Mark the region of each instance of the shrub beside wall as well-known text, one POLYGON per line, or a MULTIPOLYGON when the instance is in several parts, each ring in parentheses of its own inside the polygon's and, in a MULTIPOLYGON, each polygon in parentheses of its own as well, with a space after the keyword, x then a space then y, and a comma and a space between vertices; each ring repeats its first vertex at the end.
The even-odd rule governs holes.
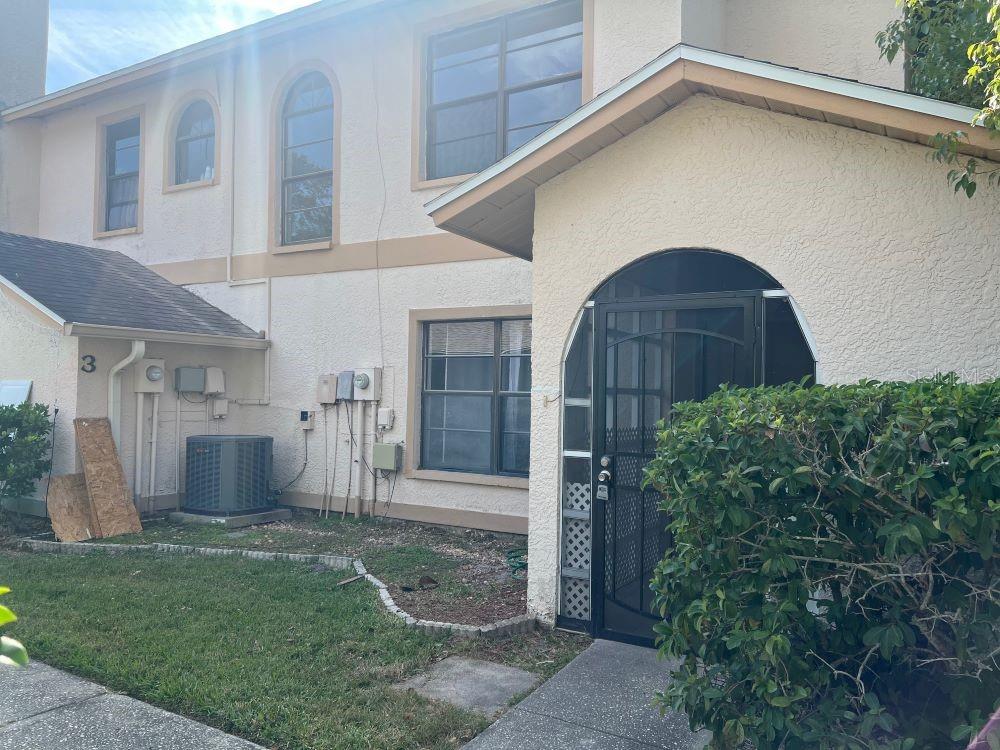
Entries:
POLYGON ((50 437, 51 427, 47 406, 39 404, 25 404, 14 406, 0 405, 0 498, 30 495, 34 489, 35 484, 49 469, 50 437))
POLYGON ((648 469, 648 480, 662 492, 674 545, 659 566, 653 584, 663 621, 658 627, 663 655, 680 661, 661 700, 688 713, 692 726, 712 729, 716 747, 737 747, 748 741, 759 748, 962 748, 1000 700, 1000 555, 997 548, 1000 511, 1000 380, 971 386, 950 376, 908 383, 862 382, 854 385, 721 390, 704 402, 680 404, 672 424, 660 434, 657 456, 648 469))

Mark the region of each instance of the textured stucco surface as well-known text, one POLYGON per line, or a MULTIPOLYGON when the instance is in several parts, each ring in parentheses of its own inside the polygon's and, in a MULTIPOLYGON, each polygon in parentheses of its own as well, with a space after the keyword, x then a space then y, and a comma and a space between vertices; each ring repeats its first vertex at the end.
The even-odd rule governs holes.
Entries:
MULTIPOLYGON (((316 428, 310 435, 309 464, 291 490, 321 495, 328 479, 337 498, 346 494, 349 471, 349 434, 345 412, 341 410, 339 438, 337 434, 337 412, 331 407, 326 416, 330 437, 326 440, 322 410, 314 399, 319 375, 357 367, 384 366, 382 406, 395 410, 395 426, 381 438, 388 442, 405 442, 410 309, 521 304, 530 303, 531 265, 514 258, 386 269, 381 272, 381 293, 376 271, 359 271, 273 279, 271 335, 272 342, 271 401, 268 407, 246 406, 239 408, 240 429, 274 435, 277 482, 288 481, 303 464, 305 457, 304 439, 294 419, 301 409, 317 410, 316 428), (376 301, 382 300, 381 323, 376 301)), ((398 477, 392 502, 520 516, 527 516, 527 490, 398 477)), ((250 326, 266 319, 266 298, 257 286, 233 286, 214 284, 191 287, 195 291, 232 314, 241 314, 250 326)), ((386 484, 379 481, 379 499, 385 499, 386 484)), ((232 424, 226 424, 223 431, 232 432, 232 424)))
POLYGON ((631 261, 663 249, 688 247, 714 248, 744 257, 774 275, 800 303, 818 343, 821 378, 832 383, 867 377, 906 378, 953 370, 972 380, 1000 375, 1000 325, 996 313, 1000 292, 1000 194, 986 192, 973 201, 951 195, 942 169, 927 161, 925 148, 857 131, 745 107, 698 96, 543 186, 536 195, 533 312, 535 340, 549 343, 534 350, 530 508, 529 605, 543 618, 554 615, 558 565, 559 406, 543 406, 543 392, 558 392, 561 354, 577 312, 600 282, 631 261))
POLYGON ((904 72, 901 58, 891 66, 879 58, 875 37, 900 12, 895 0, 738 0, 728 0, 726 23, 726 51, 779 64, 858 80, 868 83, 902 89, 904 85, 904 72))
MULTIPOLYGON (((43 95, 45 86, 48 21, 48 3, 37 0, 2 0, 0 6, 0 109, 43 95)), ((0 230, 30 232, 36 229, 38 206, 37 164, 39 144, 37 123, 7 124, 0 122, 0 230)))
MULTIPOLYGON (((113 92, 42 119, 0 127, 0 159, 6 154, 9 176, 16 165, 16 191, 0 192, 0 224, 5 205, 10 207, 10 229, 121 251, 148 264, 265 252, 268 244, 269 178, 275 103, 292 73, 316 64, 333 72, 339 92, 339 225, 342 244, 436 232, 422 205, 441 190, 411 190, 413 99, 415 47, 421 25, 480 7, 487 16, 520 4, 515 0, 415 0, 394 6, 392 15, 366 13, 296 33, 295 38, 261 43, 234 68, 228 59, 177 70, 157 82, 113 92), (143 106, 143 232, 95 241, 93 221, 98 118, 143 106), (219 184, 175 192, 163 191, 168 127, 179 101, 205 91, 219 103, 219 184)), ((385 364, 386 405, 396 409, 396 425, 385 440, 404 439, 406 414, 408 310, 423 308, 523 304, 531 299, 531 265, 512 259, 388 269, 378 277, 372 270, 272 279, 269 327, 267 285, 198 284, 192 289, 256 329, 266 329, 273 342, 271 403, 265 406, 231 404, 230 416, 209 426, 223 432, 262 432, 276 436, 276 483, 290 480, 305 461, 304 439, 293 418, 300 409, 313 408, 317 375, 354 366, 385 364), (382 296, 382 326, 373 311, 382 296)), ((681 40, 809 68, 876 80, 879 68, 873 38, 894 0, 849 0, 850 9, 817 0, 594 0, 594 90, 602 91, 681 40)), ((525 490, 399 478, 394 502, 527 516, 525 490)), ((254 399, 262 395, 262 355, 150 346, 149 357, 166 353, 168 373, 178 364, 214 364, 247 377, 233 382, 231 397, 254 399)), ((334 439, 334 413, 330 413, 329 461, 321 461, 322 415, 310 437, 310 460, 294 491, 320 494, 328 478, 338 496, 347 490, 347 441, 334 439)), ((106 368, 126 355, 127 343, 87 342, 103 369, 79 382, 80 414, 105 414, 106 368)), ((173 493, 175 402, 167 384, 160 415, 157 493, 173 493)), ((561 299, 589 269, 572 268, 566 282, 546 276, 533 294, 537 300, 561 299)), ((134 395, 127 375, 123 395, 123 457, 131 479, 134 395)), ((184 435, 204 430, 204 405, 181 402, 184 435)), ((549 458, 532 464, 537 483, 555 487, 557 468, 549 458)), ((559 408, 542 406, 540 390, 534 404, 543 439, 559 408)), ((538 357, 558 359, 566 331, 560 328, 555 338, 545 338, 538 357)), ((738 143, 764 138, 767 129, 741 134, 738 143)), ((702 168, 692 159, 682 170, 686 178, 702 168)), ((706 156, 689 145, 677 153, 706 156)), ((559 379, 548 376, 538 383, 552 387, 559 379)), ((825 191, 802 181, 814 194, 825 191)), ((555 576, 554 556, 546 563, 555 576)))
MULTIPOLYGON (((259 407, 240 406, 235 399, 258 399, 263 391, 264 352, 207 346, 196 346, 148 342, 145 357, 165 359, 165 392, 161 395, 158 418, 156 495, 171 495, 175 493, 174 472, 176 459, 175 422, 178 406, 181 413, 181 448, 187 436, 202 434, 237 434, 242 432, 246 410, 259 407), (222 420, 210 419, 202 396, 192 394, 178 400, 173 390, 174 369, 180 366, 219 366, 225 371, 226 395, 231 400, 229 416, 222 420)), ((91 373, 79 372, 76 387, 77 415, 83 417, 107 417, 107 385, 109 369, 130 353, 129 341, 84 337, 79 339, 79 354, 94 356, 95 371, 91 373)), ((134 367, 128 367, 121 374, 122 405, 121 410, 120 456, 130 487, 134 480, 136 398, 134 388, 134 367)), ((146 395, 143 413, 143 453, 144 475, 142 494, 146 494, 150 461, 150 443, 152 420, 152 396, 146 395)))
POLYGON ((57 407, 59 411, 55 427, 55 451, 53 457, 54 474, 72 473, 75 465, 72 421, 76 413, 77 340, 62 335, 62 330, 44 322, 37 313, 25 307, 23 303, 10 297, 8 292, 4 291, 0 293, 0 379, 33 380, 30 402, 48 405, 51 414, 57 407))

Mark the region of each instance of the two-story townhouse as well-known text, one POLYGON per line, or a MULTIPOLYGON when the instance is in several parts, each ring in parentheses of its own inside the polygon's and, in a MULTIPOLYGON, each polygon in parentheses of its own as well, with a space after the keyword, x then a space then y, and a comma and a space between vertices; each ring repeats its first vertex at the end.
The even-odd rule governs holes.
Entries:
MULTIPOLYGON (((25 353, 4 362, 0 377, 35 379, 37 399, 60 400, 69 415, 114 417, 124 464, 144 508, 172 507, 183 488, 182 439, 203 432, 273 434, 281 502, 302 507, 357 507, 402 518, 519 532, 530 531, 530 605, 537 615, 628 640, 648 638, 647 574, 664 549, 653 497, 638 485, 653 426, 675 400, 697 397, 723 382, 786 382, 810 374, 824 381, 980 368, 996 359, 997 322, 981 313, 998 271, 982 242, 995 228, 995 201, 976 206, 931 199, 942 176, 925 158, 927 136, 970 118, 970 111, 902 94, 903 68, 880 61, 873 37, 897 12, 893 0, 429 0, 328 0, 3 111, 0 229, 122 252, 265 335, 263 339, 199 339, 79 326, 71 345, 50 330, 44 335, 60 366, 47 369, 25 353), (382 369, 380 408, 317 403, 317 383, 324 375, 364 367, 382 369), (218 365, 226 372, 225 408, 172 393, 174 366, 218 365), (131 357, 164 361, 168 384, 151 415, 127 376, 131 357), (398 475, 367 471, 372 440, 403 444, 404 465, 398 475), (961 264, 935 231, 941 221, 969 251, 961 264), (905 196, 915 193, 935 209, 914 217, 905 196), (972 332, 948 353, 960 321, 972 332), (300 429, 302 411, 315 413, 314 430, 300 429)), ((76 466, 72 438, 64 424, 54 471, 68 474, 76 466)), ((10 312, 0 332, 13 352, 29 325, 10 312)), ((991 155, 984 135, 972 132, 972 152, 991 155)))

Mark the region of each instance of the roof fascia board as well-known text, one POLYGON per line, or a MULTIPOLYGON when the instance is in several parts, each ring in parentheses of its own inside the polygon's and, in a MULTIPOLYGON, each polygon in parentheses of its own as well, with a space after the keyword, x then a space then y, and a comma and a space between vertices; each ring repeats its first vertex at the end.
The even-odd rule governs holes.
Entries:
POLYGON ((7 289, 26 304, 32 307, 51 320, 58 326, 63 326, 67 323, 63 318, 49 308, 27 293, 4 276, 0 276, 0 285, 7 289))
POLYGON ((93 324, 64 323, 64 333, 71 336, 116 339, 141 340, 149 342, 173 343, 259 350, 264 350, 270 348, 270 341, 265 338, 256 338, 222 335, 154 330, 93 324))
POLYGON ((678 45, 604 92, 531 141, 490 167, 425 204, 425 210, 432 215, 516 165, 678 61, 688 61, 791 85, 860 100, 970 125, 978 113, 971 108, 861 83, 684 45, 678 45))
POLYGON ((979 113, 975 109, 909 93, 803 70, 682 45, 682 57, 686 60, 803 87, 939 117, 970 125, 979 113))
POLYGON ((236 50, 249 40, 258 41, 269 39, 293 29, 332 19, 353 11, 387 3, 391 0, 341 0, 333 5, 318 2, 300 9, 287 12, 203 41, 158 56, 0 111, 0 118, 9 121, 46 114, 80 102, 125 84, 144 82, 159 74, 171 72, 181 67, 236 50))

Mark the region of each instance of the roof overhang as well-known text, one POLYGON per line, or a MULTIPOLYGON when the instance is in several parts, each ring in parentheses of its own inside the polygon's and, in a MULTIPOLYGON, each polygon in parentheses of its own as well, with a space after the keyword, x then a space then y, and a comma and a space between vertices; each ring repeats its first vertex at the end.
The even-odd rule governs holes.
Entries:
POLYGON ((89 324, 75 323, 64 323, 63 330, 66 335, 80 337, 91 337, 111 339, 140 340, 144 341, 258 350, 264 350, 270 347, 269 339, 213 334, 205 334, 89 324))
POLYGON ((497 163, 426 204, 427 211, 438 227, 525 259, 531 259, 535 188, 645 125, 695 94, 706 94, 740 104, 848 127, 924 145, 937 133, 961 130, 968 134, 960 149, 971 156, 1000 161, 1000 139, 984 128, 970 125, 978 113, 974 109, 876 86, 679 44, 615 85, 497 163))
POLYGON ((0 111, 0 119, 8 122, 24 118, 43 116, 65 108, 81 104, 111 89, 122 90, 153 82, 195 65, 237 53, 243 48, 279 37, 292 31, 341 17, 351 12, 388 4, 397 0, 322 0, 311 5, 281 14, 250 25, 179 49, 0 111))
POLYGON ((270 347, 270 341, 263 337, 237 336, 218 334, 207 334, 125 327, 71 322, 66 320, 5 277, 0 274, 0 287, 8 291, 23 304, 33 309, 44 318, 48 318, 55 327, 62 329, 64 336, 89 336, 103 338, 137 340, 262 350, 270 347))

